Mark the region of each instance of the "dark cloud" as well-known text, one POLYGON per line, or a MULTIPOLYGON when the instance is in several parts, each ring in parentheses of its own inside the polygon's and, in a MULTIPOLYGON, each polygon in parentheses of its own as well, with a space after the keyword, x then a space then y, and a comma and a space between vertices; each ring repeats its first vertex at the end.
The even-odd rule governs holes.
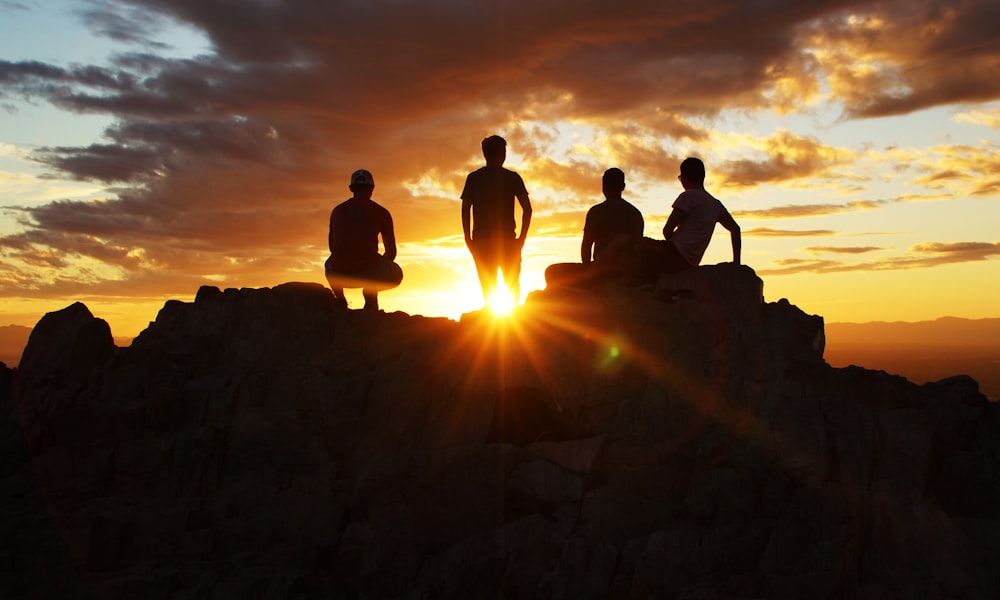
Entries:
POLYGON ((915 245, 904 255, 857 263, 848 263, 830 260, 821 260, 792 258, 773 261, 774 267, 758 269, 757 273, 762 276, 808 273, 820 274, 827 273, 900 270, 926 268, 950 264, 982 261, 1000 256, 1000 242, 994 243, 972 242, 950 243, 928 242, 915 245))
POLYGON ((889 2, 872 4, 870 10, 857 12, 853 19, 830 19, 819 21, 818 34, 824 46, 839 49, 839 62, 830 67, 835 80, 833 91, 845 101, 845 114, 850 117, 868 117, 898 115, 938 105, 992 100, 1000 96, 1000 4, 989 0, 919 0, 911 2, 889 2))
POLYGON ((863 254, 885 250, 885 248, 872 246, 854 247, 832 246, 810 246, 803 249, 807 252, 814 254, 832 253, 835 254, 863 254))
POLYGON ((872 210, 891 203, 898 202, 898 199, 890 199, 886 200, 865 200, 853 201, 842 204, 822 204, 788 205, 773 207, 765 209, 733 211, 733 216, 739 219, 777 219, 821 216, 865 210, 872 210))
POLYGON ((817 230, 783 230, 759 227, 758 228, 744 229, 741 235, 752 237, 810 237, 831 236, 836 234, 836 231, 823 229, 817 230))

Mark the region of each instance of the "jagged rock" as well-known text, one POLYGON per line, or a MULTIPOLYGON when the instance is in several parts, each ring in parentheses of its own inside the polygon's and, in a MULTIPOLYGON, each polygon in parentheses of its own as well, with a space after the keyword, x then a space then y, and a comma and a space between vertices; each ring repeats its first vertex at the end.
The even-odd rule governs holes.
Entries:
POLYGON ((610 286, 590 293, 535 291, 510 322, 472 313, 459 321, 338 309, 326 287, 296 282, 267 289, 200 288, 193 302, 169 301, 130 347, 115 349, 106 326, 79 303, 41 320, 18 371, 0 370, 0 430, 28 440, 6 443, 0 466, 1 499, 0 594, 5 597, 77 597, 96 589, 103 597, 327 597, 754 598, 993 598, 1000 586, 1000 412, 981 395, 975 381, 960 377, 921 386, 882 372, 831 368, 823 360, 823 320, 782 301, 765 303, 762 280, 747 266, 723 264, 662 277, 653 291, 610 286))
POLYGON ((82 424, 79 419, 86 419, 87 385, 97 376, 100 366, 112 356, 115 346, 107 321, 94 317, 84 304, 77 302, 62 310, 46 314, 33 329, 19 364, 18 375, 23 390, 30 390, 30 394, 22 395, 19 403, 25 436, 32 453, 41 452, 64 434, 71 436, 82 424))

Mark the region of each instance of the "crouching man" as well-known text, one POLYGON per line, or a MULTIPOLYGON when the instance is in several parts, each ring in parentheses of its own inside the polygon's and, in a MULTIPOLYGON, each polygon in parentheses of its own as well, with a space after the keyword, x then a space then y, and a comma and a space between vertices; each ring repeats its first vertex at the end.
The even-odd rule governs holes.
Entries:
POLYGON ((394 262, 397 252, 392 219, 389 211, 372 200, 374 182, 372 174, 361 168, 352 174, 349 187, 354 196, 336 206, 331 213, 328 242, 331 255, 325 262, 325 273, 338 305, 344 307, 348 306, 343 288, 362 288, 365 310, 378 311, 378 292, 397 287, 401 283, 403 275, 401 268, 394 262), (378 253, 380 235, 384 249, 383 255, 378 253))

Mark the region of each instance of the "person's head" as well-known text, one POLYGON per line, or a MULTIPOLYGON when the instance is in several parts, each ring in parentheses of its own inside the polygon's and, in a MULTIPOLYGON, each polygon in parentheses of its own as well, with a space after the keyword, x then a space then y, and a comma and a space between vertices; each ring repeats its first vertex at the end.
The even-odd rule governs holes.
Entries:
POLYGON ((354 194, 356 198, 370 199, 374 189, 374 180, 372 175, 368 170, 362 169, 354 171, 351 176, 349 188, 354 194))
POLYGON ((704 164, 700 159, 692 157, 688 157, 680 164, 680 175, 683 185, 685 181, 692 187, 699 188, 703 188, 705 176, 705 168, 704 164))
POLYGON ((505 139, 497 135, 492 135, 482 140, 482 151, 487 164, 495 164, 502 165, 506 157, 506 147, 507 143, 505 139))
POLYGON ((623 171, 613 167, 606 170, 602 179, 602 186, 603 192, 606 198, 615 198, 620 197, 625 187, 625 175, 623 171))

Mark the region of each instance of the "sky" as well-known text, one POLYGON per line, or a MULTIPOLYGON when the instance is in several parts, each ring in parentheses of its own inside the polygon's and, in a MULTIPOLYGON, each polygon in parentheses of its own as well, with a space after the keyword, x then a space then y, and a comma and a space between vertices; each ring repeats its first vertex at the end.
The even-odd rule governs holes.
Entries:
MULTIPOLYGON (((626 172, 625 198, 642 210, 648 237, 659 237, 679 188, 678 165, 688 155, 706 161, 706 188, 726 205, 743 229, 743 259, 763 280, 766 301, 784 298, 831 323, 1000 317, 1000 4, 994 0, 914 1, 699 0, 695 2, 576 0, 396 1, 224 0, 0 0, 0 324, 34 325, 43 314, 81 300, 119 336, 137 336, 168 298, 191 301, 200 286, 271 287, 291 280, 322 283, 330 209, 347 198, 350 172, 366 167, 376 178, 374 199, 393 213, 403 285, 380 296, 383 310, 454 318, 483 305, 473 266, 462 237, 459 195, 467 173, 483 165, 480 140, 495 133, 508 139, 507 167, 523 175, 534 209, 522 268, 522 294, 544 287, 544 267, 577 259, 586 209, 601 200, 601 174, 612 165, 626 172)), ((731 261, 728 233, 719 226, 703 264, 731 261)))

